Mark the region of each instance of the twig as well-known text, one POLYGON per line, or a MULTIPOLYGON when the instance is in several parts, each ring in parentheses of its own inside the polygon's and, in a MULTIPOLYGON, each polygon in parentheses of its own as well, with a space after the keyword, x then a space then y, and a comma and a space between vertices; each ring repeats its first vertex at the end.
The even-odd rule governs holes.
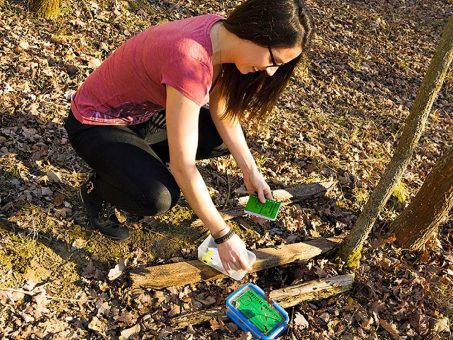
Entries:
POLYGON ((152 233, 162 237, 163 238, 167 238, 169 237, 159 232, 154 230, 151 228, 144 226, 142 226, 142 229, 150 233, 152 233))
POLYGON ((231 196, 231 189, 230 180, 228 175, 228 171, 226 174, 227 182, 227 188, 228 186, 227 192, 227 196, 225 202, 225 203, 222 208, 222 209, 226 209, 227 206, 231 196))
POLYGON ((252 233, 257 237, 260 238, 261 236, 250 224, 246 219, 242 217, 238 217, 236 220, 239 226, 240 227, 247 232, 252 233))
POLYGON ((290 320, 289 325, 287 329, 286 335, 289 335, 290 329, 293 333, 294 332, 293 330, 294 326, 293 322, 294 320, 294 316, 295 308, 292 308, 292 311, 290 320))
MULTIPOLYGON (((16 292, 31 296, 33 296, 37 294, 39 294, 39 292, 28 291, 12 288, 0 287, 1 292, 2 291, 5 291, 16 292)), ((63 298, 47 295, 46 296, 47 298, 53 300, 65 301, 69 302, 73 302, 76 303, 81 301, 79 299, 75 299, 63 298)), ((95 300, 89 298, 88 301, 93 300, 95 300)))
POLYGON ((92 21, 94 19, 93 14, 92 14, 90 9, 84 0, 81 1, 82 4, 85 9, 85 10, 88 14, 88 15, 92 21))

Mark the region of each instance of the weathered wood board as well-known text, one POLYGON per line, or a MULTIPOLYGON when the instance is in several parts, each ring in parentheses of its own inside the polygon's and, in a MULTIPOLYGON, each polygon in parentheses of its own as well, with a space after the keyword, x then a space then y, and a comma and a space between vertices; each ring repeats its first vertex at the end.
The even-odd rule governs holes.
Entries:
MULTIPOLYGON (((138 269, 132 271, 130 275, 135 287, 144 287, 157 289, 194 283, 202 281, 223 278, 226 276, 198 260, 192 260, 138 269)), ((324 239, 322 238, 303 242, 285 245, 279 247, 258 249, 253 251, 257 258, 252 270, 254 272, 281 265, 312 258, 331 250, 335 247, 342 241, 342 237, 324 239)))

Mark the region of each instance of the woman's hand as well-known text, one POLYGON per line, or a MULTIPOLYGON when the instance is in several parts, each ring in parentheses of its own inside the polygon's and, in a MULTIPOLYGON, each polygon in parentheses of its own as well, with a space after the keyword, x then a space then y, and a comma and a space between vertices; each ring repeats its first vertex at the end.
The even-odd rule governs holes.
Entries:
POLYGON ((256 192, 258 198, 261 203, 266 203, 266 198, 273 199, 271 190, 269 186, 260 172, 256 168, 248 174, 244 173, 244 183, 247 190, 249 194, 255 194, 256 192))
POLYGON ((225 270, 229 275, 233 270, 242 271, 248 271, 252 269, 248 262, 248 257, 245 244, 238 235, 234 234, 231 238, 222 243, 218 244, 218 250, 221 261, 225 270))

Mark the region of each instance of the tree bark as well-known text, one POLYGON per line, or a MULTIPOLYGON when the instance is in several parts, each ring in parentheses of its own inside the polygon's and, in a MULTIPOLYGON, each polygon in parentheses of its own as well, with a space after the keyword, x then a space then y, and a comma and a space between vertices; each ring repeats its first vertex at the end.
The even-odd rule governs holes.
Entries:
MULTIPOLYGON (((131 272, 131 278, 135 287, 144 287, 160 289, 172 286, 177 286, 215 279, 225 278, 225 275, 198 260, 193 260, 138 269, 131 272)), ((297 261, 309 259, 331 250, 341 242, 343 238, 318 239, 286 245, 276 248, 266 248, 253 251, 257 259, 251 271, 254 272, 297 261)))
POLYGON ((39 16, 48 19, 56 18, 60 13, 60 6, 61 0, 30 0, 30 6, 31 10, 37 14, 39 16))
POLYGON ((447 217, 453 206, 453 146, 444 155, 435 165, 427 177, 424 183, 412 201, 390 226, 390 231, 394 233, 396 237, 396 244, 403 248, 407 248, 413 250, 419 250, 447 217))
POLYGON ((443 32, 438 46, 429 66, 413 105, 411 109, 395 152, 385 171, 375 189, 370 196, 353 228, 338 251, 339 257, 343 259, 348 267, 355 267, 360 259, 364 241, 366 240, 378 215, 383 208, 397 183, 401 180, 402 175, 408 164, 414 150, 424 129, 431 107, 443 83, 449 66, 453 58, 453 15, 449 20, 446 27, 443 32))
MULTIPOLYGON (((292 307, 304 301, 311 300, 317 300, 325 298, 350 290, 353 286, 354 276, 350 274, 329 278, 316 280, 297 285, 271 291, 270 294, 270 299, 278 303, 281 307, 286 308, 292 307)), ((226 320, 226 306, 219 306, 206 310, 195 311, 183 315, 177 316, 171 319, 171 325, 173 329, 178 329, 208 321, 215 318, 226 320)))

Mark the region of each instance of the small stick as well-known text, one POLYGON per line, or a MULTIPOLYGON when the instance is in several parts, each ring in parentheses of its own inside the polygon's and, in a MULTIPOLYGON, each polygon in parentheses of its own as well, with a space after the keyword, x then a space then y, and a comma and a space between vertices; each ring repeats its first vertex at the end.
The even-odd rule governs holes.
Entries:
MULTIPOLYGON (((1 292, 2 291, 6 291, 15 292, 21 293, 25 295, 33 296, 40 293, 38 292, 28 291, 12 288, 6 288, 0 287, 1 292)), ((79 299, 75 299, 63 298, 52 296, 46 295, 47 298, 53 300, 55 300, 64 301, 77 303, 81 301, 79 299)), ((95 299, 88 299, 88 301, 93 300, 95 299)))

